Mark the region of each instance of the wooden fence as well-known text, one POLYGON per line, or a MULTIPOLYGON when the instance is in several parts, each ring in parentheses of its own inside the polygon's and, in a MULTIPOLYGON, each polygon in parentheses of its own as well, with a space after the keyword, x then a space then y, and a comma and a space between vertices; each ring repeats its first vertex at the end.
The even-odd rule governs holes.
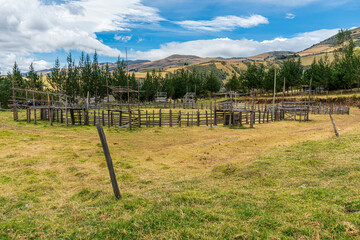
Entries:
POLYGON ((62 123, 66 125, 95 125, 99 122, 102 126, 115 127, 127 127, 127 128, 165 126, 172 127, 211 126, 229 126, 238 125, 236 126, 248 125, 252 128, 254 124, 262 124, 272 121, 283 120, 283 113, 279 110, 273 112, 269 110, 249 110, 230 112, 219 110, 187 111, 175 110, 171 109, 167 110, 161 109, 157 110, 136 109, 138 110, 118 109, 98 110, 74 109, 54 108, 50 107, 44 108, 30 107, 26 109, 26 118, 28 123, 34 121, 35 125, 38 120, 49 120, 51 125, 55 122, 62 123))

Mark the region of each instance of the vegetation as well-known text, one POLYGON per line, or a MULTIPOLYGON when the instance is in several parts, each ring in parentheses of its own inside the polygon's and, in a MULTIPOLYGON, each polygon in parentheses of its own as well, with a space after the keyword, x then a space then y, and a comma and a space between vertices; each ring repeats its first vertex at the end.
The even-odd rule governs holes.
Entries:
POLYGON ((91 126, 64 127, 55 123, 55 127, 51 127, 48 122, 39 121, 38 125, 12 122, 11 112, 0 112, 0 200, 0 239, 36 238, 59 239, 181 239, 316 239, 358 239, 360 227, 359 169, 360 127, 358 123, 360 112, 353 108, 350 116, 333 116, 340 130, 340 139, 334 138, 331 124, 327 116, 312 116, 310 122, 297 123, 285 121, 261 125, 257 125, 255 129, 200 128, 147 128, 130 132, 120 129, 105 129, 116 172, 123 198, 119 202, 114 199, 102 149, 95 128, 91 126))
MULTIPOLYGON (((84 97, 88 95, 98 101, 107 95, 107 86, 127 86, 127 81, 133 90, 141 90, 140 101, 151 101, 155 99, 157 92, 166 92, 169 98, 178 99, 183 97, 186 92, 195 92, 200 97, 207 97, 211 93, 219 91, 223 84, 221 80, 223 76, 221 71, 216 68, 215 64, 194 66, 178 70, 173 73, 167 73, 164 77, 160 72, 152 71, 147 73, 143 81, 136 79, 134 73, 128 75, 125 70, 126 64, 118 57, 115 68, 111 73, 108 64, 99 66, 97 53, 95 52, 91 61, 89 54, 82 54, 77 65, 70 52, 67 58, 67 63, 64 68, 60 68, 60 61, 56 59, 54 66, 47 76, 47 81, 53 90, 62 92, 70 96, 72 101, 77 97, 84 97)), ((301 59, 292 57, 282 61, 275 61, 271 64, 267 65, 255 63, 247 63, 247 69, 236 73, 224 84, 228 91, 250 92, 256 90, 264 92, 273 92, 275 73, 278 79, 275 91, 282 91, 284 79, 286 91, 309 84, 312 78, 312 87, 325 91, 333 90, 358 88, 360 91, 360 54, 355 49, 355 45, 348 30, 340 30, 333 44, 337 47, 333 62, 326 56, 318 60, 314 59, 310 67, 306 70, 301 64, 301 59)), ((3 106, 8 105, 11 94, 9 85, 14 75, 15 87, 38 89, 45 89, 41 76, 37 76, 31 64, 26 78, 24 80, 15 62, 12 73, 8 74, 7 78, 0 78, 0 100, 3 106)), ((110 94, 114 94, 117 99, 127 100, 127 94, 117 95, 110 90, 110 94)), ((132 95, 134 101, 138 95, 132 95)))

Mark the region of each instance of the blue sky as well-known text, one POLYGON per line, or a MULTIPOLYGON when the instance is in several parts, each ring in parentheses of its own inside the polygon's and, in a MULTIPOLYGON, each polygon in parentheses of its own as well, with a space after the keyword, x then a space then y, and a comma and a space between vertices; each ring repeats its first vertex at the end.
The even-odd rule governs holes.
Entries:
POLYGON ((190 54, 205 57, 240 57, 256 55, 263 52, 277 50, 299 51, 331 36, 337 32, 339 28, 350 28, 360 26, 360 4, 358 0, 337 1, 333 0, 226 0, 221 1, 209 0, 198 1, 192 0, 88 0, 28 0, 16 1, 0 0, 0 28, 2 32, 0 36, 0 71, 5 74, 16 60, 24 72, 32 61, 38 70, 51 67, 58 56, 63 66, 69 51, 77 60, 81 51, 89 53, 98 52, 100 61, 115 61, 118 55, 123 56, 127 47, 129 59, 140 59, 157 60, 173 54, 190 54))

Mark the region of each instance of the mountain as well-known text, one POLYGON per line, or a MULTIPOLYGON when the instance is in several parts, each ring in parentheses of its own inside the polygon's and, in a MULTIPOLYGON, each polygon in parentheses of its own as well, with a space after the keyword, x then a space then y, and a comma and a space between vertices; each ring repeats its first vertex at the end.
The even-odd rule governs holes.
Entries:
MULTIPOLYGON (((334 57, 334 53, 336 40, 336 35, 331 37, 300 52, 282 51, 276 51, 268 52, 249 57, 244 57, 224 58, 220 57, 210 58, 211 57, 204 58, 192 55, 185 55, 175 54, 160 60, 152 61, 144 60, 128 61, 129 65, 128 68, 129 72, 134 72, 137 78, 145 78, 147 73, 153 70, 155 70, 163 75, 173 72, 180 69, 186 69, 195 70, 199 72, 206 72, 213 71, 220 79, 225 79, 246 69, 248 63, 257 62, 264 64, 265 66, 274 61, 279 62, 289 57, 301 57, 302 64, 306 66, 310 65, 315 57, 317 59, 324 57, 326 53, 331 61, 334 57)), ((351 35, 357 47, 360 46, 360 28, 351 29, 351 35)), ((111 72, 116 67, 116 63, 108 63, 111 72)), ((49 73, 52 69, 49 69, 38 72, 45 74, 49 73)), ((100 63, 101 67, 107 63, 100 63)))
MULTIPOLYGON (((337 38, 336 40, 336 35, 333 36, 302 51, 297 54, 302 58, 302 64, 306 66, 311 64, 314 58, 318 60, 319 59, 323 57, 327 54, 330 60, 333 60, 334 56, 334 52, 336 48, 334 45, 335 45, 337 38)), ((351 32, 351 36, 356 46, 359 47, 360 45, 360 26, 359 28, 351 29, 350 32, 351 32)))

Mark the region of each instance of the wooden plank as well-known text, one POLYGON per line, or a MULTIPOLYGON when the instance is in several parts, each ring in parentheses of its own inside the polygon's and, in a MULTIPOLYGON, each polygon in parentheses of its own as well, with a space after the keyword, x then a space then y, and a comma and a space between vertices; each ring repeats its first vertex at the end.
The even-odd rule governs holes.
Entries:
POLYGON ((121 197, 120 191, 117 183, 116 176, 114 171, 112 159, 110 153, 106 139, 104 132, 102 128, 98 122, 96 125, 98 131, 99 137, 101 141, 103 149, 107 164, 111 181, 114 194, 116 199, 120 199, 121 197))

